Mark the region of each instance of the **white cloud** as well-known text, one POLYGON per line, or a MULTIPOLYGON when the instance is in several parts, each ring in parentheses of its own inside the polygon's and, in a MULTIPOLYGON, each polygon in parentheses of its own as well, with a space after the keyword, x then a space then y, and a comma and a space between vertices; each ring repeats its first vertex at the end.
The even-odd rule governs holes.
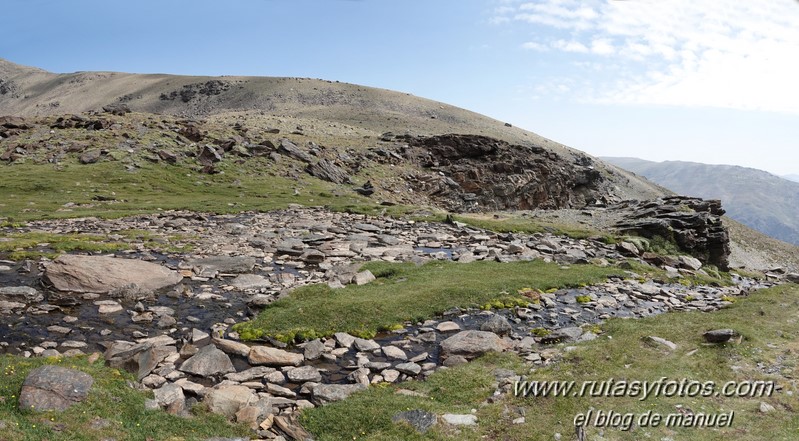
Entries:
POLYGON ((544 52, 549 50, 549 46, 541 43, 530 41, 532 42, 526 42, 522 44, 522 48, 530 50, 541 51, 539 52, 544 52))
POLYGON ((586 53, 590 50, 584 45, 577 41, 573 41, 557 40, 552 43, 552 47, 558 49, 568 52, 581 53, 586 53))
MULTIPOLYGON (((614 74, 591 79, 587 88, 598 91, 588 99, 594 102, 691 106, 706 106, 799 113, 799 87, 795 86, 799 73, 799 63, 795 60, 799 51, 799 3, 795 0, 753 0, 739 1, 717 0, 647 0, 625 1, 601 0, 539 0, 522 2, 506 0, 495 11, 495 18, 533 27, 539 37, 537 42, 524 43, 521 47, 538 51, 553 50, 567 53, 587 61, 606 59, 619 65, 614 74)), ((576 85, 587 78, 578 77, 569 89, 577 96, 589 96, 576 85)))

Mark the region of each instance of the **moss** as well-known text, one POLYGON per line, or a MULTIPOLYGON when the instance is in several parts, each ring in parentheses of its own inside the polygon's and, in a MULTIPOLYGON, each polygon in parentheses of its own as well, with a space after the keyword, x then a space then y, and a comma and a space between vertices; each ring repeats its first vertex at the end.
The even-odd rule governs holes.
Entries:
POLYGON ((591 302, 592 300, 590 295, 579 295, 575 297, 577 303, 583 304, 591 302))

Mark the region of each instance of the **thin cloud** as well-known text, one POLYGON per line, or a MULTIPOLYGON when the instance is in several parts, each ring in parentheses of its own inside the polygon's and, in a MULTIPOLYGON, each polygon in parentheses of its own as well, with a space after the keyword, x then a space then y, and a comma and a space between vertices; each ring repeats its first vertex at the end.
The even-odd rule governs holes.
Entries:
POLYGON ((543 41, 522 43, 522 47, 530 50, 563 52, 588 61, 612 59, 620 67, 605 77, 593 79, 591 90, 601 91, 591 95, 570 86, 574 94, 592 102, 686 106, 706 106, 799 113, 799 88, 795 87, 799 66, 795 61, 799 47, 799 4, 794 0, 751 0, 739 2, 722 0, 618 1, 537 0, 524 2, 505 0, 500 8, 495 8, 493 20, 533 27, 538 35, 547 34, 543 41))

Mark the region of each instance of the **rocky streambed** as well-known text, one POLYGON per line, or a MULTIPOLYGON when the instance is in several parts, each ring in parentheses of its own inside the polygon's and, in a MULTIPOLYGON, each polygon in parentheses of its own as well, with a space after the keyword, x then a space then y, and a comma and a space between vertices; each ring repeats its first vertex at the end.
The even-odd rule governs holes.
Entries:
MULTIPOLYGON (((424 262, 433 259, 450 259, 462 262, 489 259, 502 262, 541 259, 568 265, 583 263, 606 264, 636 253, 627 246, 607 245, 598 240, 565 238, 546 234, 498 234, 458 224, 429 223, 328 212, 324 210, 295 207, 283 211, 216 216, 177 211, 112 220, 85 219, 33 222, 16 233, 98 234, 127 245, 112 256, 63 255, 54 261, 0 261, 0 351, 27 356, 70 355, 102 351, 109 365, 135 372, 141 386, 156 390, 151 405, 180 415, 198 400, 205 400, 214 411, 250 424, 264 439, 285 436, 302 439, 301 429, 291 421, 296 410, 341 399, 371 383, 423 378, 441 367, 465 362, 487 351, 515 350, 531 364, 546 364, 557 358, 560 350, 550 344, 598 338, 590 325, 612 317, 640 317, 675 310, 712 310, 728 306, 731 300, 765 284, 739 278, 729 287, 694 286, 618 277, 597 285, 542 294, 526 307, 485 311, 456 308, 426 322, 406 323, 404 328, 366 340, 343 333, 289 347, 277 341, 241 342, 229 326, 247 319, 297 286, 324 282, 334 288, 370 282, 374 277, 358 264, 372 260, 424 262)), ((688 256, 669 260, 668 271, 690 275, 702 270, 702 263, 688 256)))

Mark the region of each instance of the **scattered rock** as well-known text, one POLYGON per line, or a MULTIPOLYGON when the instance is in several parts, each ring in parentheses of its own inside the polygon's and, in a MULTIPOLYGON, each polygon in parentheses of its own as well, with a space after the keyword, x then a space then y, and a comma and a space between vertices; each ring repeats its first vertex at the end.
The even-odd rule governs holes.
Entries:
POLYGON ((217 414, 223 415, 232 420, 237 412, 243 407, 259 401, 254 392, 246 386, 236 385, 223 385, 208 392, 204 400, 207 404, 210 411, 217 414))
POLYGON ((313 388, 313 395, 314 401, 318 404, 325 404, 331 402, 339 401, 345 399, 354 392, 367 389, 366 386, 362 384, 319 384, 313 388))
POLYGON ((672 351, 677 349, 677 345, 674 343, 668 340, 655 336, 647 336, 646 338, 647 340, 657 344, 665 347, 672 351))
POLYGON ((512 330, 512 326, 506 318, 501 315, 497 314, 493 314, 482 324, 480 330, 485 331, 492 332, 498 335, 505 335, 509 334, 512 330))
POLYGON ((294 353, 279 349, 265 346, 252 346, 248 357, 249 364, 256 365, 279 366, 299 366, 304 360, 304 356, 301 354, 294 353))
POLYGON ((179 370, 188 373, 204 377, 211 377, 211 376, 235 372, 235 369, 231 361, 229 356, 215 346, 210 344, 203 347, 193 356, 188 359, 180 366, 179 370))

